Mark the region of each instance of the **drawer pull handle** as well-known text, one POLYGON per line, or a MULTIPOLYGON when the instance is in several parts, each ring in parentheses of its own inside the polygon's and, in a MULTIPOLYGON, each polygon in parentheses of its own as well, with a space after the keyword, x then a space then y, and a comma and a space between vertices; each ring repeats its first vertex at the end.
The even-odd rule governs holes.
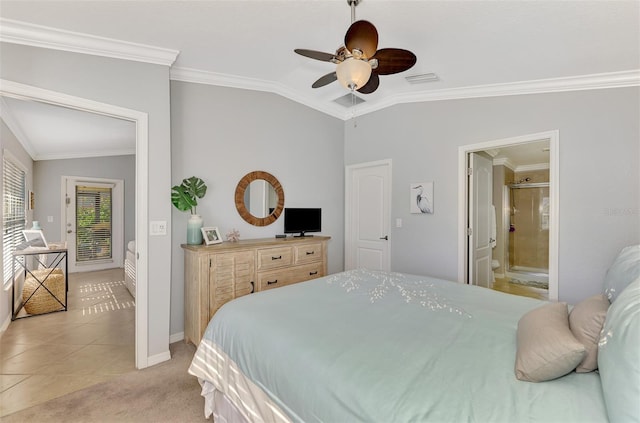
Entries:
POLYGON ((267 281, 268 286, 269 285, 274 284, 278 282, 277 278, 276 280, 272 281, 267 281))
POLYGON ((312 251, 310 252, 306 252, 306 255, 312 255, 316 252, 312 251))
POLYGON ((255 291, 255 285, 254 281, 251 281, 250 283, 252 288, 250 293, 254 293, 255 291))
POLYGON ((282 259, 282 256, 281 255, 277 257, 272 256, 272 260, 277 260, 282 259))
POLYGON ((310 272, 309 274, 310 276, 318 274, 318 271, 313 271, 315 272, 310 272))

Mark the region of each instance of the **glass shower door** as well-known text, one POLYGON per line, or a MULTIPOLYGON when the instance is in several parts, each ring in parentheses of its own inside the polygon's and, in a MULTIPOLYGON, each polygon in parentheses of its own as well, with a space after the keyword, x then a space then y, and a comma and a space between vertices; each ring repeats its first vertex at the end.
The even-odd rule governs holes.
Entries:
POLYGON ((509 270, 522 272, 541 273, 548 273, 549 239, 549 183, 530 183, 528 184, 515 184, 510 186, 511 208, 511 217, 509 235, 509 270))

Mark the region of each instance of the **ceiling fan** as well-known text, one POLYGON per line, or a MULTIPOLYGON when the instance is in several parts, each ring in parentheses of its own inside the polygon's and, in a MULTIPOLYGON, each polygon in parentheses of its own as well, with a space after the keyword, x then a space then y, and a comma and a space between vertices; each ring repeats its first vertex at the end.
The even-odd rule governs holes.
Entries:
POLYGON ((312 88, 322 87, 337 80, 348 89, 365 94, 373 93, 379 86, 379 75, 386 75, 398 73, 408 70, 416 63, 416 55, 407 50, 394 48, 386 48, 377 50, 378 40, 378 32, 373 24, 365 20, 355 21, 355 8, 362 0, 346 0, 351 8, 351 19, 352 23, 345 35, 344 46, 339 47, 334 54, 305 49, 295 49, 294 52, 303 56, 322 61, 330 62, 336 64, 336 70, 321 77, 312 84, 312 88))

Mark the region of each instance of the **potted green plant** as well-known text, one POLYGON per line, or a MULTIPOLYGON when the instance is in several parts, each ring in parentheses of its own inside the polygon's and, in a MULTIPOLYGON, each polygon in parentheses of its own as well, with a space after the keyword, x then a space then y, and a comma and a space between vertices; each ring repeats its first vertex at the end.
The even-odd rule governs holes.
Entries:
POLYGON ((203 180, 197 177, 193 176, 192 177, 183 179, 182 183, 172 187, 171 198, 172 203, 178 210, 185 211, 190 211, 191 215, 187 224, 187 244, 198 245, 202 243, 202 235, 201 230, 203 223, 201 216, 197 214, 197 200, 203 198, 207 191, 207 187, 203 180))

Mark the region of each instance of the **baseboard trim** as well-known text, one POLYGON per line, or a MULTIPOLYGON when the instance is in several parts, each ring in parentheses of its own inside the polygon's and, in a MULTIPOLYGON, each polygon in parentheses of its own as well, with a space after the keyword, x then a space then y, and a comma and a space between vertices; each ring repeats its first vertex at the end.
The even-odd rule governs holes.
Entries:
POLYGON ((0 327, 0 332, 4 332, 9 326, 11 322, 11 313, 9 313, 6 317, 6 318, 0 327))
POLYGON ((180 332, 175 334, 170 335, 170 343, 173 343, 178 342, 184 340, 184 332, 180 332))
POLYGON ((151 356, 149 356, 147 360, 147 364, 149 367, 163 362, 171 359, 171 355, 170 351, 165 351, 165 352, 151 356))

